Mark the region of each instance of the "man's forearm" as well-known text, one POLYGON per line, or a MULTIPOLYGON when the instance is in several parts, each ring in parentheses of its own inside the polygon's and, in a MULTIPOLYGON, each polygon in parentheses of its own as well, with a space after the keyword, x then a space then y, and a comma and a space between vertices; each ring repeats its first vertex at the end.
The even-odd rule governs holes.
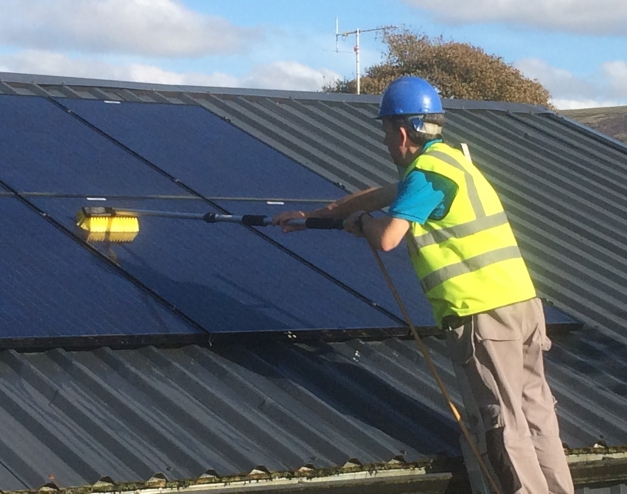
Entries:
POLYGON ((310 217, 339 218, 345 218, 357 211, 375 211, 389 206, 393 201, 396 195, 397 189, 397 184, 393 183, 377 188, 371 188, 351 194, 343 198, 333 202, 322 208, 312 211, 306 215, 310 217))

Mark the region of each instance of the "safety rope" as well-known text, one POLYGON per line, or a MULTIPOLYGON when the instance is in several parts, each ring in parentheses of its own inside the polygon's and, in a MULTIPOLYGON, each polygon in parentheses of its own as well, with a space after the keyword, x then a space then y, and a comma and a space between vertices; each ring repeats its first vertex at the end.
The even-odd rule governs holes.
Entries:
POLYGON ((476 457, 482 470, 496 494, 502 494, 502 492, 492 475, 480 452, 476 443, 467 428, 456 406, 453 402, 443 382, 440 377, 428 351, 410 317, 376 249, 368 239, 369 245, 392 293, 420 349, 434 378, 440 389, 451 411, 471 449, 476 457))

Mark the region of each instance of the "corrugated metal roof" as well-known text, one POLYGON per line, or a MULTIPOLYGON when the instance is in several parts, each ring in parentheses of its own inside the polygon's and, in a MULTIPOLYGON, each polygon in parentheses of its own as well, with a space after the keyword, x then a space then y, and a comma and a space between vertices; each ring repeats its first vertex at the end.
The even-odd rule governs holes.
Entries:
MULTIPOLYGON (((212 468, 222 475, 245 473, 260 464, 271 470, 293 470, 308 462, 320 467, 341 465, 352 456, 364 463, 385 462, 401 453, 409 461, 440 452, 456 456, 456 430, 413 342, 393 339, 378 342, 355 340, 344 343, 272 344, 256 347, 233 345, 210 349, 192 346, 179 349, 112 350, 104 348, 90 352, 68 352, 58 349, 39 354, 19 354, 11 350, 0 354, 0 417, 8 432, 0 438, 0 489, 35 488, 53 479, 60 486, 87 485, 106 475, 117 481, 144 481, 161 471, 169 478, 193 478, 212 468)), ((601 439, 611 446, 627 444, 627 424, 622 412, 627 406, 627 342, 624 281, 627 276, 625 230, 627 148, 539 107, 492 103, 448 101, 448 140, 468 143, 474 158, 499 190, 542 296, 587 324, 585 330, 554 337, 554 347, 547 357, 547 372, 558 402, 563 439, 570 448, 590 446, 601 439)), ((397 172, 389 163, 375 116, 378 97, 180 87, 0 74, 0 94, 31 95, 200 105, 349 191, 394 180, 397 172)), ((429 339, 428 344, 455 399, 453 379, 441 340, 429 339)))
MULTIPOLYGON (((273 472, 295 471, 306 464, 315 469, 334 469, 354 458, 363 465, 385 463, 399 456, 409 463, 436 458, 436 454, 458 457, 456 426, 413 340, 390 339, 379 342, 312 343, 298 344, 230 345, 212 349, 195 346, 171 349, 112 350, 108 348, 74 352, 59 349, 24 355, 11 350, 0 353, 0 421, 4 430, 0 438, 0 463, 6 471, 0 475, 3 490, 33 489, 52 481, 59 488, 90 485, 107 475, 113 482, 146 482, 159 472, 170 480, 198 478, 209 470, 220 476, 246 475, 256 468, 273 472)), ((611 388, 615 377, 606 373, 607 366, 598 366, 596 383, 580 378, 587 374, 572 352, 572 342, 566 341, 547 359, 548 373, 558 400, 563 439, 571 448, 594 445, 602 432, 607 445, 624 440, 627 430, 622 411, 627 408, 627 399, 611 388)), ((443 340, 429 338, 426 342, 435 363, 455 402, 460 402, 443 340)), ((610 356, 613 349, 603 348, 610 356)))

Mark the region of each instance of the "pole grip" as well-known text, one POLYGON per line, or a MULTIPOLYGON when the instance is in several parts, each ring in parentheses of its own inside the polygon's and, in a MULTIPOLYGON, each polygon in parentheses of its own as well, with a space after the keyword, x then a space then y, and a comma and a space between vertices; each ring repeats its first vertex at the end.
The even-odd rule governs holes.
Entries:
MULTIPOLYGON (((226 215, 210 212, 201 217, 205 222, 212 223, 225 222, 238 223, 247 226, 251 226, 264 227, 272 224, 272 218, 262 215, 245 215, 241 216, 231 215, 226 215)), ((325 218, 310 218, 306 219, 293 219, 287 223, 296 226, 304 226, 308 229, 327 229, 344 230, 343 219, 325 218)))
POLYGON ((248 226, 267 226, 271 223, 271 219, 266 216, 262 215, 243 215, 241 219, 241 224, 248 226))
POLYGON ((202 218, 206 223, 234 223, 249 226, 266 226, 271 224, 271 219, 262 215, 242 215, 244 216, 225 214, 221 214, 210 212, 203 215, 202 218))

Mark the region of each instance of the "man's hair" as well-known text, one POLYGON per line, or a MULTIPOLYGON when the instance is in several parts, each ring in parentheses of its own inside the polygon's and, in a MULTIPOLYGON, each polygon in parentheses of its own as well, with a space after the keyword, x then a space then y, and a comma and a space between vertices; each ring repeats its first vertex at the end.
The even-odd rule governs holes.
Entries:
POLYGON ((406 115, 389 117, 391 124, 398 127, 402 127, 406 129, 411 140, 416 144, 422 146, 432 140, 442 138, 442 129, 445 122, 445 115, 441 113, 436 114, 414 115, 406 115))

